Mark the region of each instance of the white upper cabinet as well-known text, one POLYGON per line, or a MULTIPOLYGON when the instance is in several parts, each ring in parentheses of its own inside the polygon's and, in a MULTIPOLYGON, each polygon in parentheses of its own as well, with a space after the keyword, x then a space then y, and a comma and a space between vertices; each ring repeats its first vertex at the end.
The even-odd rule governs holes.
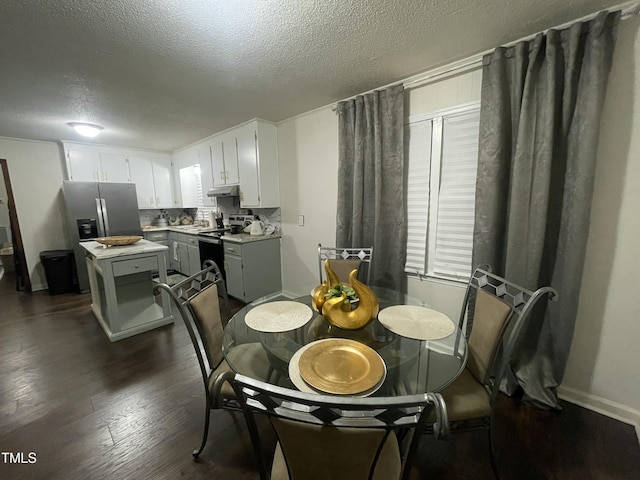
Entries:
POLYGON ((139 208, 170 208, 175 206, 172 184, 171 165, 171 159, 168 157, 150 157, 137 155, 128 157, 132 183, 136 184, 139 208))
POLYGON ((131 181, 130 178, 129 166, 127 160, 127 155, 124 153, 107 153, 99 152, 101 176, 100 181, 107 182, 112 182, 127 183, 131 181))
POLYGON ((223 185, 231 185, 238 184, 238 165, 235 135, 224 136, 216 137, 212 140, 199 145, 197 149, 200 168, 202 191, 202 202, 204 206, 216 206, 216 198, 205 195, 211 188, 223 185))
POLYGON ((280 206, 279 191, 279 177, 277 147, 277 129, 275 125, 261 120, 255 120, 239 128, 236 138, 238 157, 240 194, 240 204, 242 208, 271 208, 280 206))
POLYGON ((202 191, 201 195, 203 206, 215 206, 215 199, 207 196, 206 194, 214 185, 214 181, 211 158, 212 154, 211 150, 212 146, 208 143, 201 145, 197 148, 198 157, 200 168, 200 179, 202 191))
POLYGON ((240 199, 242 207, 250 207, 259 206, 260 202, 260 195, 257 150, 257 140, 255 130, 252 129, 240 134, 236 138, 237 144, 239 171, 241 180, 240 187, 240 199))
POLYGON ((102 152, 97 147, 81 145, 72 145, 65 149, 69 180, 80 181, 119 182, 130 182, 129 168, 126 155, 102 152))
POLYGON ((155 200, 155 190, 153 180, 153 169, 151 159, 147 157, 135 156, 130 156, 129 161, 130 172, 132 182, 136 184, 136 190, 139 208, 154 208, 156 203, 155 200))
POLYGON ((76 148, 66 150, 66 155, 68 174, 69 180, 82 181, 100 181, 100 158, 98 152, 84 149, 74 149, 76 148))
POLYGON ((179 184, 182 207, 216 206, 216 197, 208 197, 207 193, 211 188, 226 185, 239 185, 240 197, 240 207, 245 208, 274 208, 280 206, 279 191, 279 179, 277 145, 277 129, 274 124, 257 119, 212 136, 196 144, 174 153, 174 162, 177 166, 180 180, 179 184))
POLYGON ((186 208, 199 207, 199 199, 202 199, 202 179, 199 152, 199 148, 195 145, 184 150, 174 153, 174 162, 177 166, 178 172, 178 183, 180 190, 181 207, 186 208))
POLYGON ((211 154, 214 177, 214 186, 227 185, 239 184, 238 159, 235 135, 231 134, 221 135, 219 140, 213 143, 211 147, 211 154))
POLYGON ((131 183, 135 182, 139 208, 170 208, 178 205, 175 200, 171 156, 160 152, 140 150, 135 151, 116 147, 85 145, 65 142, 64 146, 69 179, 76 181, 89 181, 131 183))
POLYGON ((167 208, 174 207, 176 204, 173 192, 173 184, 172 165, 170 157, 157 157, 152 158, 153 174, 153 179, 155 188, 156 206, 162 208, 167 208))

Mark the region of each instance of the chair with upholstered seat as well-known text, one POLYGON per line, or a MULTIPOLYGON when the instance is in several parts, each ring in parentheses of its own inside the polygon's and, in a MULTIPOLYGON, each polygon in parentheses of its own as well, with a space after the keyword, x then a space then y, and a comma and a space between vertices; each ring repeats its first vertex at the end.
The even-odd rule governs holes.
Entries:
POLYGON ((325 261, 329 260, 330 267, 338 277, 342 283, 349 284, 349 274, 354 269, 358 270, 357 278, 364 283, 368 285, 370 281, 370 264, 372 260, 373 251, 373 247, 351 248, 323 247, 320 243, 318 246, 319 278, 321 284, 326 278, 325 265, 325 261))
MULTIPOLYGON (((204 269, 173 286, 158 284, 154 289, 155 295, 162 291, 167 293, 172 303, 172 310, 182 318, 193 344, 204 384, 205 392, 205 420, 203 438, 200 447, 192 452, 195 458, 203 451, 208 435, 211 409, 226 409, 239 410, 234 389, 227 383, 216 384, 215 380, 221 373, 232 371, 223 356, 223 328, 220 310, 220 297, 226 305, 227 296, 221 271, 213 261, 206 261, 204 269)), ((268 375, 269 363, 268 357, 260 343, 240 345, 233 349, 234 363, 241 362, 245 365, 244 371, 255 371, 257 376, 264 378, 268 375)))
POLYGON ((466 367, 454 383, 441 392, 446 404, 451 433, 483 428, 488 429, 491 465, 495 476, 499 478, 492 444, 491 421, 501 380, 507 372, 508 364, 521 332, 526 325, 533 308, 544 299, 556 299, 557 291, 550 287, 542 287, 534 292, 520 286, 478 267, 473 273, 469 281, 459 321, 460 330, 468 335, 468 357, 466 367))
POLYGON ((262 480, 293 480, 366 479, 387 480, 408 478, 412 462, 422 432, 430 414, 434 414, 435 422, 430 429, 439 435, 445 435, 447 426, 446 409, 439 394, 428 393, 399 398, 365 398, 323 395, 291 390, 262 382, 237 374, 224 373, 216 383, 231 382, 244 412, 262 480), (255 413, 267 415, 278 439, 270 473, 264 464, 261 437, 254 417, 255 413))

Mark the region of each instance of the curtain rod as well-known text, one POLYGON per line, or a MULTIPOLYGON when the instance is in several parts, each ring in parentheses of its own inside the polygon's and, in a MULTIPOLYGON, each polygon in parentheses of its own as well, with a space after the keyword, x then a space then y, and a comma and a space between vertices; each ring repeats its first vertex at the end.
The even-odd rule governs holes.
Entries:
MULTIPOLYGON (((398 84, 403 84, 406 89, 416 88, 440 80, 453 76, 479 69, 482 65, 482 60, 485 55, 494 51, 495 47, 493 48, 456 62, 409 77, 401 81, 394 82, 344 99, 331 105, 331 109, 335 112, 337 109, 337 104, 344 101, 353 99, 358 96, 367 94, 377 90, 385 89, 398 84)), ((576 22, 589 20, 596 17, 599 11, 565 23, 519 39, 511 42, 506 43, 500 46, 506 47, 513 46, 520 42, 533 39, 540 33, 544 33, 553 29, 562 29, 568 27, 576 22)), ((621 10, 621 19, 625 20, 640 14, 640 3, 635 2, 628 2, 610 8, 609 11, 621 10)))

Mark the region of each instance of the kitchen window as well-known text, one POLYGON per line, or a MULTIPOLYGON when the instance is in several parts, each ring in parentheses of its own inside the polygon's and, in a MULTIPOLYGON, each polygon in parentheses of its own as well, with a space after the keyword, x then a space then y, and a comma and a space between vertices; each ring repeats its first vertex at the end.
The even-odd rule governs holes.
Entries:
POLYGON ((471 273, 475 200, 475 185, 478 155, 479 117, 479 105, 475 103, 427 115, 411 117, 405 127, 405 144, 408 162, 407 201, 408 229, 407 256, 405 267, 407 273, 450 280, 467 281, 471 273))

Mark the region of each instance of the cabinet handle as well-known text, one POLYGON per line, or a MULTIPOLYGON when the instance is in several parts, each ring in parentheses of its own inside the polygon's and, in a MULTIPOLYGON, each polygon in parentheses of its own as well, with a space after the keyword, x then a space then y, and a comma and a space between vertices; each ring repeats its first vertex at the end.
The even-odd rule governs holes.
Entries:
POLYGON ((159 201, 159 197, 156 197, 156 206, 159 206, 160 202, 159 201))
POLYGON ((220 179, 223 180, 224 180, 224 171, 220 171, 220 179))

